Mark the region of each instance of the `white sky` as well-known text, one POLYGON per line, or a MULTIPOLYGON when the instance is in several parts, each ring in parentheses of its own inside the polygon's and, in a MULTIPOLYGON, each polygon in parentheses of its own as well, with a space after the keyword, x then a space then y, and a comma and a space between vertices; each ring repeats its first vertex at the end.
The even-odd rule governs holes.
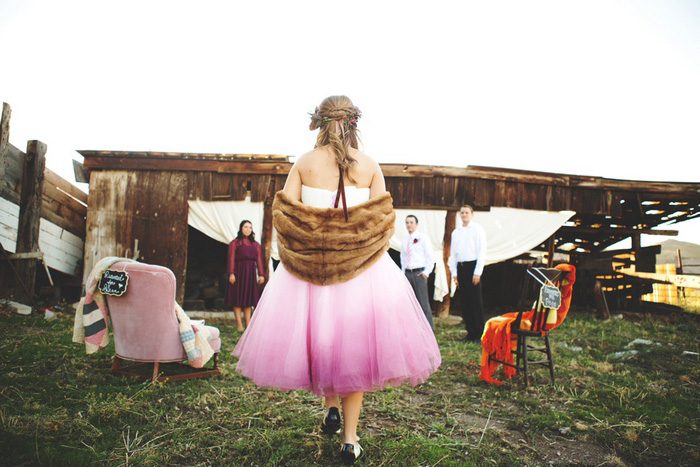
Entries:
MULTIPOLYGON (((216 1, 80 1, 0 0, 0 41, 3 57, 0 72, 0 99, 13 107, 9 141, 22 149, 29 138, 48 143, 47 166, 73 182, 72 159, 82 160, 75 149, 237 153, 303 154, 313 146, 316 134, 308 131, 308 114, 327 94, 348 94, 365 114, 360 122, 365 151, 383 163, 399 162, 451 166, 481 165, 625 179, 698 182, 700 147, 700 4, 699 0, 475 1, 216 1)), ((679 240, 700 243, 699 219, 679 224, 679 240)), ((664 238, 645 236, 648 243, 664 238)))

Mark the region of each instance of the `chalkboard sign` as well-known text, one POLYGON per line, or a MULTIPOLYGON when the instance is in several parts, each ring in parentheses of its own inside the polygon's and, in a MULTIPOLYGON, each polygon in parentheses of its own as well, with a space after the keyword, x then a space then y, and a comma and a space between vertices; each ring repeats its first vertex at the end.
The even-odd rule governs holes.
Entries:
POLYGON ((557 287, 547 286, 542 286, 540 293, 540 300, 544 308, 559 309, 561 302, 561 295, 559 290, 557 287))
POLYGON ((99 283, 99 290, 104 294, 115 296, 121 296, 126 292, 128 283, 128 275, 126 271, 108 270, 103 273, 99 283))

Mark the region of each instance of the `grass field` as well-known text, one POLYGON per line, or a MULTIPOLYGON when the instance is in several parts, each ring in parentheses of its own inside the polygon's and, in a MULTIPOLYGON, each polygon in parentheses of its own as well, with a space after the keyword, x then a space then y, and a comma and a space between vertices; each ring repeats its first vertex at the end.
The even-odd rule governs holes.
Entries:
MULTIPOLYGON (((529 390, 514 382, 496 388, 478 380, 479 345, 459 342, 460 327, 439 322, 436 332, 443 356, 442 368, 422 386, 392 388, 366 395, 359 431, 367 457, 356 466, 524 466, 575 465, 598 466, 700 466, 700 408, 699 321, 687 316, 659 317, 629 313, 619 320, 599 321, 588 314, 574 311, 552 335, 557 373, 556 383, 551 385, 546 369, 537 370, 529 390), (612 358, 614 352, 638 350, 630 359, 612 358), (653 342, 625 347, 637 337, 653 342)), ((340 440, 322 435, 318 428, 323 411, 320 399, 305 392, 283 393, 259 389, 234 372, 235 361, 229 354, 240 334, 227 322, 216 323, 223 333, 222 377, 155 384, 110 375, 112 347, 87 357, 81 346, 71 343, 72 315, 49 321, 36 317, 24 317, 5 312, 0 315, 0 465, 264 466, 336 466, 340 440)))

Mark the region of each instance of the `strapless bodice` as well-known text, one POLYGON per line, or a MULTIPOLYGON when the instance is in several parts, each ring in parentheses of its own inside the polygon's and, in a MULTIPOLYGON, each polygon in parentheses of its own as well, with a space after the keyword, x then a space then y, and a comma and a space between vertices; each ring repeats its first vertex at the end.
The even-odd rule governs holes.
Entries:
MULTIPOLYGON (((333 207, 337 191, 333 191, 306 186, 302 184, 302 194, 301 192, 302 203, 308 206, 320 208, 328 208, 333 207)), ((358 188, 354 186, 345 186, 345 194, 348 207, 351 207, 360 204, 369 200, 370 192, 370 188, 358 188)), ((338 206, 342 208, 342 196, 338 206)))

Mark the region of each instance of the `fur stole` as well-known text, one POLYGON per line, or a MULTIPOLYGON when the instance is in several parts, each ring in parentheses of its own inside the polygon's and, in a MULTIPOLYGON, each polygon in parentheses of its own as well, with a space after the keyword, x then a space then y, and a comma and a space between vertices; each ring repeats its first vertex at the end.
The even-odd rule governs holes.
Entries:
POLYGON ((273 225, 277 231, 278 247, 280 258, 286 269, 297 278, 318 285, 327 285, 345 282, 355 277, 375 263, 389 249, 389 241, 394 231, 395 216, 391 195, 387 193, 356 206, 347 208, 349 219, 346 223, 342 208, 318 208, 307 206, 291 198, 280 190, 275 196, 272 208, 273 225))

